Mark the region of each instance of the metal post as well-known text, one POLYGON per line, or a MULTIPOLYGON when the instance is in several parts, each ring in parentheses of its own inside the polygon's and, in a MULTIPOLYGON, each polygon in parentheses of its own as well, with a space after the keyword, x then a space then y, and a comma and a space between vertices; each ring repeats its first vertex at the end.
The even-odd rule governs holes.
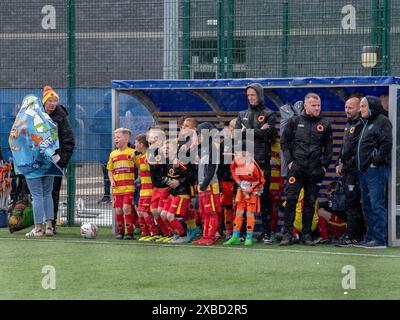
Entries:
MULTIPOLYGON (((71 123, 72 127, 76 129, 76 119, 75 115, 76 111, 75 102, 75 88, 76 84, 75 63, 75 0, 67 0, 67 67, 68 90, 67 95, 67 104, 69 107, 71 123)), ((70 163, 67 168, 67 225, 70 226, 74 224, 75 200, 75 164, 70 163)))
POLYGON ((183 78, 186 79, 190 79, 190 62, 191 64, 190 57, 190 20, 191 22, 190 15, 190 0, 183 0, 183 27, 182 25, 183 31, 183 49, 182 66, 183 78))
POLYGON ((399 216, 397 212, 398 204, 398 196, 396 192, 397 187, 396 186, 398 179, 398 168, 396 168, 398 160, 397 159, 398 155, 396 151, 397 149, 399 134, 398 134, 400 123, 397 122, 398 116, 398 103, 400 91, 400 86, 396 85, 389 85, 389 118, 393 125, 393 144, 391 158, 391 174, 389 178, 388 201, 388 242, 389 246, 400 246, 400 238, 397 237, 397 217, 399 216))
POLYGON ((178 20, 178 0, 164 0, 164 66, 163 79, 178 79, 178 67, 179 61, 178 57, 179 53, 179 43, 178 20))
MULTIPOLYGON (((119 121, 120 117, 119 97, 119 93, 116 89, 112 89, 112 105, 111 103, 112 111, 112 132, 113 138, 112 136, 112 141, 114 141, 114 132, 120 125, 119 121)), ((115 209, 113 209, 112 222, 112 233, 116 235, 117 227, 115 219, 115 209)))
MULTIPOLYGON (((380 40, 381 31, 379 29, 381 28, 380 9, 379 0, 372 0, 371 3, 371 19, 372 17, 371 26, 371 45, 375 46, 379 46, 378 55, 378 64, 382 57, 382 49, 381 45, 380 40)), ((378 67, 373 67, 375 68, 371 68, 371 76, 374 76, 379 74, 378 67)))
POLYGON ((391 1, 389 0, 384 0, 383 2, 382 19, 382 37, 381 35, 382 43, 382 75, 390 75, 390 25, 391 5, 391 1))
POLYGON ((224 70, 224 0, 218 0, 217 9, 217 76, 216 74, 217 79, 222 78, 223 78, 224 70))
POLYGON ((283 10, 282 37, 282 69, 281 76, 284 77, 288 77, 288 62, 289 40, 289 5, 286 1, 283 5, 283 10))
POLYGON ((232 78, 233 76, 233 67, 234 61, 233 61, 234 39, 234 35, 233 37, 234 31, 234 0, 227 0, 227 43, 226 52, 227 62, 226 60, 227 66, 227 70, 226 77, 228 78, 232 78))

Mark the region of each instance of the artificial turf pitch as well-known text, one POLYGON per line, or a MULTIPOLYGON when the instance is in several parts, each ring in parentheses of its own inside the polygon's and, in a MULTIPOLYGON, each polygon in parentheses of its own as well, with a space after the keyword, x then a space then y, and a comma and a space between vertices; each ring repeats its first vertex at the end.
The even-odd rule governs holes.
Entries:
POLYGON ((237 246, 227 248, 221 245, 207 247, 188 244, 181 245, 148 243, 136 241, 119 241, 114 239, 109 228, 101 228, 96 240, 82 239, 79 235, 79 228, 58 228, 59 233, 54 238, 25 239, 24 235, 28 230, 10 234, 7 229, 0 229, 0 299, 148 299, 155 300, 184 299, 218 299, 231 300, 254 299, 258 300, 275 299, 400 299, 400 248, 391 248, 380 250, 353 248, 337 248, 331 245, 321 245, 309 248, 300 244, 282 248, 275 244, 268 246, 261 244, 255 244, 251 247, 237 246), (42 273, 43 266, 53 266, 56 273, 56 289, 43 289, 42 282, 47 273, 42 273), (342 267, 352 265, 355 271, 355 289, 342 288, 342 281, 346 274, 342 273, 342 267))

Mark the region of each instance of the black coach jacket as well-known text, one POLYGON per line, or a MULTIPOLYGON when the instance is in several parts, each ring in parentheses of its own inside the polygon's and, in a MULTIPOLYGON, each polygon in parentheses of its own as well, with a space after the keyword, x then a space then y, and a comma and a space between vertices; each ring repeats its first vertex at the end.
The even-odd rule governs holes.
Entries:
POLYGON ((243 127, 247 129, 254 129, 254 156, 256 161, 261 165, 266 163, 269 167, 269 163, 271 156, 271 146, 275 138, 276 134, 275 121, 276 123, 276 114, 265 106, 263 88, 261 85, 256 84, 252 84, 245 89, 252 88, 257 92, 259 104, 256 106, 249 105, 248 109, 239 113, 235 129, 242 129, 243 127), (261 130, 261 127, 268 122, 270 128, 261 130))
POLYGON ((324 168, 327 170, 331 162, 332 156, 332 129, 330 123, 321 117, 312 117, 304 113, 290 118, 281 136, 281 144, 283 153, 287 163, 294 162, 290 173, 295 176, 301 172, 306 176, 317 179, 322 179, 325 174, 324 168))
POLYGON ((356 158, 357 164, 357 168, 360 172, 365 173, 370 165, 379 166, 386 166, 390 165, 391 161, 392 137, 392 125, 389 119, 384 115, 382 106, 379 98, 372 96, 366 96, 370 112, 370 118, 361 118, 363 126, 357 148, 357 154, 356 158))
POLYGON ((69 119, 68 118, 68 113, 64 106, 58 104, 53 113, 49 114, 49 115, 53 122, 57 125, 59 142, 60 147, 57 152, 59 154, 60 158, 58 165, 63 168, 67 166, 70 159, 74 150, 75 142, 74 136, 69 119))
POLYGON ((342 148, 340 152, 338 161, 343 165, 342 173, 351 173, 356 171, 356 155, 358 142, 360 137, 363 126, 361 119, 359 117, 355 119, 348 119, 348 122, 344 130, 343 143, 342 148))

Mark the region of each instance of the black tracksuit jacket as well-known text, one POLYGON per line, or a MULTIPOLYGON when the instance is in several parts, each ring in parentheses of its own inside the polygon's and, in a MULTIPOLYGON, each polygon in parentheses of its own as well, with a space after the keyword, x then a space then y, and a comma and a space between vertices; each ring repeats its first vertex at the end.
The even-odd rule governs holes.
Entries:
POLYGON ((312 117, 304 113, 290 118, 281 136, 281 145, 285 159, 289 163, 293 161, 291 175, 295 176, 301 174, 310 178, 321 180, 325 174, 324 167, 327 171, 332 159, 332 129, 330 123, 321 117, 312 117))
POLYGON ((379 166, 389 166, 391 162, 392 138, 392 125, 389 119, 384 115, 384 111, 379 98, 372 96, 366 96, 368 103, 370 114, 370 118, 361 118, 363 126, 357 148, 357 154, 356 158, 357 164, 357 168, 361 173, 365 173, 370 165, 379 166))
POLYGON ((245 89, 252 88, 257 92, 259 104, 256 106, 249 105, 248 109, 239 113, 236 124, 235 129, 242 129, 243 125, 247 129, 254 129, 254 157, 263 169, 267 166, 269 167, 269 163, 271 156, 271 146, 276 136, 276 130, 275 126, 276 118, 276 114, 265 106, 263 89, 261 85, 257 84, 252 84, 245 89), (268 122, 269 128, 261 130, 261 127, 268 122))

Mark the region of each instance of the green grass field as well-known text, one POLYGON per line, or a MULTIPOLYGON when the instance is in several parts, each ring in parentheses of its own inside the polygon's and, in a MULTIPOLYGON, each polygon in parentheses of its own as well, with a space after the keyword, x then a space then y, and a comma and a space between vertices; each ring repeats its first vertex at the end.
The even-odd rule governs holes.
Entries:
POLYGON ((79 237, 79 228, 59 228, 59 234, 53 238, 33 239, 25 239, 22 231, 11 235, 7 229, 0 229, 0 299, 262 299, 400 299, 400 248, 390 248, 383 250, 370 250, 358 248, 339 248, 329 245, 322 245, 311 248, 300 245, 283 248, 275 244, 271 246, 256 244, 250 248, 242 246, 227 248, 220 245, 209 247, 197 246, 189 244, 181 245, 145 243, 134 241, 118 241, 113 239, 110 229, 102 228, 96 240, 86 240, 79 237), (356 289, 342 289, 342 268, 346 265, 354 266, 356 273, 356 289), (41 273, 44 265, 54 266, 56 273, 56 289, 42 289, 42 279, 47 275, 41 273))

